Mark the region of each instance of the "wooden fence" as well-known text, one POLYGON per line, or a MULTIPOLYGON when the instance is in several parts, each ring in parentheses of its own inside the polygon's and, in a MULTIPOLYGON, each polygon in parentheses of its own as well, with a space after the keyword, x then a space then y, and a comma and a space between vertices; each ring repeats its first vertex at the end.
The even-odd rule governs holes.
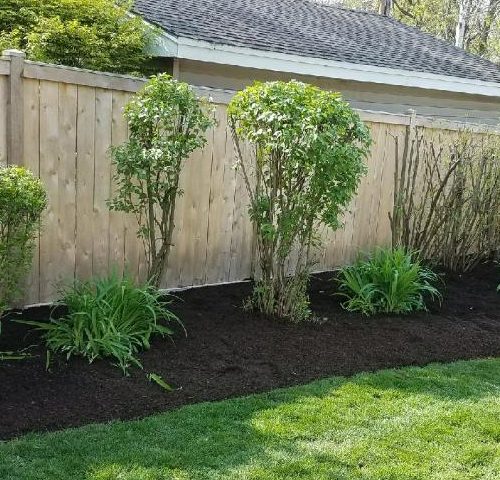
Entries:
MULTIPOLYGON (((14 52, 0 59, 0 162, 24 165, 41 178, 48 191, 48 202, 23 303, 30 304, 55 300, 58 283, 105 273, 114 269, 119 273, 125 269, 136 278, 144 278, 146 268, 142 244, 136 237, 137 226, 133 217, 109 211, 105 201, 112 195, 112 169, 108 151, 110 146, 127 140, 127 126, 122 113, 127 100, 145 82, 141 79, 29 62, 14 52)), ((185 162, 180 185, 185 194, 179 199, 176 215, 176 225, 170 264, 162 286, 175 287, 242 280, 251 276, 255 263, 253 231, 247 213, 248 198, 240 175, 235 171, 233 143, 227 127, 226 108, 231 92, 198 88, 200 94, 210 95, 216 104, 217 126, 208 132, 208 141, 204 149, 185 162)), ((345 228, 336 232, 324 231, 324 247, 318 254, 317 270, 331 269, 352 260, 358 251, 389 244, 391 237, 388 214, 392 207, 394 169, 395 165, 393 136, 402 136, 411 120, 423 124, 427 121, 408 115, 395 115, 364 111, 360 114, 370 127, 374 143, 368 162, 368 172, 345 218, 345 228)))

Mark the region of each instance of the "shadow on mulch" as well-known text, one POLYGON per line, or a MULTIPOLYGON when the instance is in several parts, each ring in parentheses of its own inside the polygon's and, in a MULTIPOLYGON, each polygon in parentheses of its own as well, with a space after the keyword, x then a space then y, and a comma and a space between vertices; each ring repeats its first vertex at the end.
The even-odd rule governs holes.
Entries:
MULTIPOLYGON (((307 382, 327 376, 346 375, 385 368, 495 356, 500 356, 500 294, 495 291, 500 277, 498 267, 487 264, 464 276, 447 275, 443 306, 432 305, 430 311, 406 316, 378 316, 370 318, 342 311, 339 298, 334 295, 333 273, 314 275, 310 290, 313 311, 325 322, 294 325, 270 319, 242 310, 241 305, 252 289, 249 283, 199 288, 178 293, 172 308, 186 326, 187 338, 180 330, 172 339, 155 339, 150 350, 140 356, 145 370, 133 369, 127 378, 107 361, 98 361, 90 365, 78 357, 67 362, 62 356, 53 359, 50 373, 45 370, 45 350, 38 334, 27 326, 5 321, 0 339, 0 351, 15 350, 32 345, 32 358, 21 361, 0 361, 0 412, 0 439, 8 439, 28 432, 54 430, 96 422, 138 418, 187 404, 244 395, 307 382), (159 375, 178 390, 168 393, 145 378, 150 371, 159 375)), ((22 318, 39 320, 48 318, 49 309, 45 307, 23 311, 22 318)))

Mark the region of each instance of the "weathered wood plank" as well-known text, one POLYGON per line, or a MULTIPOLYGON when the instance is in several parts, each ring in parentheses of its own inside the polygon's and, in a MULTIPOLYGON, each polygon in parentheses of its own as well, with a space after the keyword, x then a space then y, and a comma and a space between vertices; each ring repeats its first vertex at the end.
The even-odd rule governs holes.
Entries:
POLYGON ((67 83, 90 87, 108 89, 127 92, 135 92, 143 86, 146 80, 142 78, 103 72, 99 72, 64 66, 40 63, 38 62, 26 61, 24 71, 24 78, 31 78, 62 83, 67 83))
POLYGON ((58 222, 58 237, 57 248, 59 256, 60 265, 56 282, 70 283, 74 280, 76 265, 76 169, 77 131, 77 85, 59 84, 58 143, 58 185, 59 189, 58 194, 59 215, 58 222))
MULTIPOLYGON (((109 225, 108 240, 109 248, 108 259, 108 269, 119 275, 123 274, 124 269, 125 247, 125 221, 124 216, 121 212, 111 211, 109 219, 110 227, 109 225)), ((123 108, 128 100, 129 96, 123 92, 113 91, 112 101, 111 136, 112 145, 119 145, 127 140, 128 131, 126 122, 123 113, 123 108)), ((112 182, 112 177, 115 171, 114 167, 111 167, 109 179, 103 179, 109 181, 111 196, 115 188, 112 182)))
POLYGON ((93 234, 93 253, 92 272, 94 276, 103 276, 108 272, 109 264, 109 242, 110 214, 107 202, 111 195, 110 187, 111 163, 109 154, 112 138, 112 103, 113 91, 96 88, 95 108, 94 166, 94 185, 92 230, 93 234))
MULTIPOLYGON (((23 80, 24 94, 24 155, 23 165, 31 171, 38 177, 40 176, 40 165, 39 161, 40 155, 40 107, 39 84, 39 80, 23 80)), ((25 295, 24 300, 27 304, 32 304, 40 302, 40 236, 39 231, 36 237, 33 255, 32 266, 26 280, 24 288, 25 295)), ((0 136, 2 130, 0 125, 0 136)))
POLYGON ((216 112, 217 125, 214 130, 214 142, 210 197, 209 198, 209 223, 207 241, 207 253, 205 283, 216 283, 229 281, 230 257, 235 188, 236 184, 236 172, 234 166, 234 159, 233 144, 227 121, 226 110, 225 106, 219 106, 216 112))
POLYGON ((75 275, 78 280, 86 280, 92 276, 93 268, 93 233, 92 228, 93 210, 95 155, 95 89, 85 86, 78 86, 77 146, 76 222, 76 264, 75 275))
MULTIPOLYGON (((248 212, 248 208, 250 201, 243 177, 242 173, 238 171, 236 177, 235 194, 234 201, 231 245, 230 254, 230 258, 229 281, 240 280, 251 277, 254 259, 254 243, 253 239, 254 235, 253 228, 248 212)), ((249 145, 243 144, 242 149, 242 155, 251 155, 249 145)))
POLYGON ((59 177, 58 173, 59 165, 59 133, 58 84, 53 82, 40 82, 40 177, 47 189, 48 201, 48 206, 42 220, 40 243, 40 301, 50 301, 55 298, 57 289, 55 283, 58 279, 61 266, 60 257, 58 250, 60 202, 59 195, 59 177))
POLYGON ((213 130, 209 129, 207 142, 201 151, 195 151, 187 162, 190 172, 187 176, 188 182, 186 186, 186 197, 189 201, 185 213, 185 241, 187 249, 183 264, 182 274, 180 280, 183 285, 199 285, 204 283, 206 275, 207 241, 209 218, 209 203, 212 165, 213 161, 213 130))
POLYGON ((175 225, 173 233, 171 249, 166 271, 165 270, 161 285, 165 287, 172 288, 183 286, 181 282, 181 276, 183 275, 184 263, 187 253, 186 237, 185 230, 189 227, 188 220, 188 203, 189 199, 186 199, 185 189, 188 182, 188 178, 190 171, 187 167, 192 159, 187 159, 184 164, 185 167, 181 170, 179 185, 180 191, 185 193, 177 195, 174 222, 175 225))

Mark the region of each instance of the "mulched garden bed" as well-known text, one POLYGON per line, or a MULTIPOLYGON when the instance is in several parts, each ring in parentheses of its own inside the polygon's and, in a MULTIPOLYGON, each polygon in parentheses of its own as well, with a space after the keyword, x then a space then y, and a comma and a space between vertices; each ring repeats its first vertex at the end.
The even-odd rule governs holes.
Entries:
MULTIPOLYGON (((495 291, 500 278, 498 266, 483 266, 464 276, 447 275, 445 298, 442 307, 434 305, 429 312, 405 317, 393 316, 366 317, 343 311, 333 293, 332 273, 314 276, 311 287, 311 299, 314 312, 324 323, 292 325, 243 311, 241 305, 251 288, 249 283, 199 288, 178 293, 173 309, 183 321, 188 333, 187 338, 179 331, 173 340, 155 340, 150 350, 140 356, 145 370, 133 369, 127 378, 107 361, 98 361, 91 365, 80 359, 53 358, 50 373, 45 370, 45 351, 38 334, 27 326, 4 321, 0 341, 0 352, 35 345, 30 351, 35 357, 20 361, 0 361, 0 438, 8 439, 30 431, 54 430, 96 422, 142 417, 186 404, 244 395, 307 382, 317 378, 395 367, 500 355, 500 294, 495 291), (160 375, 178 390, 167 392, 146 379, 150 371, 160 375)), ((49 308, 37 308, 22 312, 25 319, 47 319, 49 308)))

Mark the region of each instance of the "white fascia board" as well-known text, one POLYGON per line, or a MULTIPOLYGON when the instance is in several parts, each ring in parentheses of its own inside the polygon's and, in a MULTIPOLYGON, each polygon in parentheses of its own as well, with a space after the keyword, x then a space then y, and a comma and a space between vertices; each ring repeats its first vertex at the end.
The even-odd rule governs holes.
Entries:
MULTIPOLYGON (((492 97, 500 97, 500 84, 495 83, 449 76, 366 65, 334 61, 318 58, 258 50, 245 47, 239 47, 217 44, 180 37, 176 38, 165 33, 165 40, 169 45, 170 53, 176 49, 177 58, 244 67, 344 80, 436 90, 487 96, 492 97)), ((167 56, 166 52, 162 55, 167 56)))

